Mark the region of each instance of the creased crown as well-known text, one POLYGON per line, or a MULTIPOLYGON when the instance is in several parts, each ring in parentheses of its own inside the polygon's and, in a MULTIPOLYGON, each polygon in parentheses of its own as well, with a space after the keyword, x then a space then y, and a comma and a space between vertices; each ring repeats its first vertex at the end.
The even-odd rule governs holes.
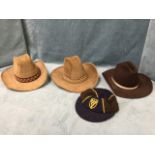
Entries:
POLYGON ((77 56, 74 56, 70 57, 66 57, 64 60, 64 72, 65 76, 66 76, 70 79, 75 80, 79 79, 87 75, 86 74, 86 73, 79 57, 77 56))
POLYGON ((135 66, 129 61, 121 63, 116 66, 115 71, 113 77, 117 83, 121 84, 122 86, 131 87, 136 86, 138 84, 139 80, 137 74, 137 70, 135 66))
POLYGON ((24 78, 28 78, 33 76, 37 74, 39 69, 37 67, 28 54, 26 54, 16 57, 13 58, 13 69, 14 73, 17 77, 24 78))

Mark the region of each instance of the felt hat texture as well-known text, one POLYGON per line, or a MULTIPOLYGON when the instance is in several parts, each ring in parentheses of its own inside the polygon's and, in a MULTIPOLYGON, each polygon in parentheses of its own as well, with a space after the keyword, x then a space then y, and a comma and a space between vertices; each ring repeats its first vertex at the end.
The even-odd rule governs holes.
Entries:
POLYGON ((151 79, 145 75, 140 73, 139 74, 136 67, 132 62, 128 61, 125 61, 127 62, 124 62, 117 64, 117 66, 113 69, 108 70, 102 73, 105 79, 115 94, 118 96, 126 98, 139 98, 144 97, 150 94, 151 93, 153 88, 151 79))
POLYGON ((111 118, 119 109, 117 101, 115 96, 108 90, 99 88, 94 88, 96 89, 89 89, 81 93, 80 97, 77 99, 75 107, 76 109, 76 111, 80 117, 88 121, 95 122, 99 122, 104 121, 111 118))
POLYGON ((65 57, 64 61, 64 65, 59 67, 52 71, 51 76, 51 78, 56 85, 66 90, 73 92, 80 92, 84 91, 89 88, 94 88, 96 85, 98 81, 98 74, 95 65, 90 63, 82 63, 79 57, 77 56, 72 56, 70 57, 65 57))
POLYGON ((43 62, 43 61, 40 60, 33 62, 31 58, 28 54, 23 54, 25 55, 18 56, 13 58, 13 66, 6 69, 2 72, 1 77, 2 80, 7 88, 14 90, 21 91, 30 91, 36 89, 40 87, 46 82, 48 75, 46 68, 43 62))

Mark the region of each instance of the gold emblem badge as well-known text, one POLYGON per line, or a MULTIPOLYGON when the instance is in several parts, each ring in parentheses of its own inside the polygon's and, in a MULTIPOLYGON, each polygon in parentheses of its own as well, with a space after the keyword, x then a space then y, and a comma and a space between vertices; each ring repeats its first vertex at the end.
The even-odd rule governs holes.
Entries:
POLYGON ((90 109, 94 109, 98 104, 98 99, 94 98, 91 98, 89 102, 89 107, 90 109))

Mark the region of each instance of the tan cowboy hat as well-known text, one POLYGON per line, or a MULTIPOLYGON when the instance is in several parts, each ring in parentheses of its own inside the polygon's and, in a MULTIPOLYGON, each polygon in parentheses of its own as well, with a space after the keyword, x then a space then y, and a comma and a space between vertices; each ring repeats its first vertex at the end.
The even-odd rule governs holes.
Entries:
POLYGON ((95 65, 87 63, 82 64, 79 57, 77 56, 73 56, 71 57, 66 57, 64 60, 64 66, 59 67, 54 70, 51 74, 51 77, 54 83, 60 87, 72 92, 81 92, 86 90, 89 88, 94 88, 96 85, 98 81, 98 74, 95 65))
POLYGON ((2 80, 6 86, 7 88, 20 91, 28 91, 36 89, 40 87, 46 82, 48 73, 44 64, 43 61, 39 60, 35 62, 34 63, 28 54, 26 54, 16 57, 13 58, 13 66, 9 68, 4 70, 1 75, 2 80))
POLYGON ((116 68, 112 69, 109 70, 104 72, 103 75, 111 88, 116 95, 121 97, 130 98, 139 98, 144 97, 150 94, 151 93, 153 88, 152 83, 150 78, 143 74, 139 73, 138 73, 137 69, 132 62, 128 61, 118 64, 117 64, 116 68))

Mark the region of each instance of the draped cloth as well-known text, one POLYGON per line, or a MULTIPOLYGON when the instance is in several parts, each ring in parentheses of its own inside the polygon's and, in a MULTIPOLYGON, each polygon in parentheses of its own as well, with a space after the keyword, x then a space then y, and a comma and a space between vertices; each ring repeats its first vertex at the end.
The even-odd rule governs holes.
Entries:
POLYGON ((75 55, 79 55, 83 61, 91 62, 101 66, 108 65, 115 65, 119 62, 129 60, 136 64, 139 69, 139 71, 148 75, 155 81, 155 72, 153 68, 155 65, 155 52, 153 52, 154 47, 155 35, 155 20, 113 20, 96 20, 82 20, 58 19, 60 20, 53 19, 49 20, 45 19, 33 20, 4 20, 0 19, 0 67, 6 66, 12 64, 12 60, 13 56, 17 56, 23 54, 27 51, 32 57, 34 59, 38 58, 43 60, 46 62, 58 62, 62 63, 65 56, 75 55))

